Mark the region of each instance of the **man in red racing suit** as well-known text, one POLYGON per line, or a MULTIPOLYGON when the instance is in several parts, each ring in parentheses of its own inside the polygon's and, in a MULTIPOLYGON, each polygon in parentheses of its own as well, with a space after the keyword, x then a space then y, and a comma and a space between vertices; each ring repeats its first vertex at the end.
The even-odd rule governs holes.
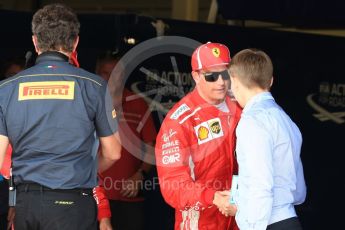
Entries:
POLYGON ((231 189, 232 174, 237 173, 237 164, 234 153, 235 145, 235 128, 240 117, 241 109, 227 94, 230 83, 227 67, 230 60, 230 55, 226 46, 218 43, 207 43, 197 48, 192 57, 193 78, 196 83, 195 89, 187 95, 170 110, 162 124, 156 142, 156 158, 160 187, 165 201, 175 208, 175 230, 180 229, 187 230, 208 229, 215 230, 238 229, 233 216, 225 213, 220 204, 219 200, 223 199, 224 205, 229 204, 229 197, 222 195, 221 191, 231 189))

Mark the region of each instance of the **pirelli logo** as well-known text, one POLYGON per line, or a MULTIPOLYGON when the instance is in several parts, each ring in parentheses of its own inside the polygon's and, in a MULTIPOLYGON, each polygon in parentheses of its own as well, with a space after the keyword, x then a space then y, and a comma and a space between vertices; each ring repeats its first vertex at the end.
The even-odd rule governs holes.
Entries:
POLYGON ((18 100, 20 101, 25 100, 48 99, 57 99, 70 100, 74 100, 74 90, 75 82, 73 81, 46 81, 44 82, 34 82, 20 83, 19 86, 19 93, 18 100))

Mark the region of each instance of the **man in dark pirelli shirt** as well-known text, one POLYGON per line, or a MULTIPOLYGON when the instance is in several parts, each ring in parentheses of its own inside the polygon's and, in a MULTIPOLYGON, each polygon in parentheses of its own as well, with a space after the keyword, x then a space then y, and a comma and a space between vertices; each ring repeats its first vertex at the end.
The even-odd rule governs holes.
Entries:
POLYGON ((120 156, 121 146, 118 138, 116 112, 107 93, 107 84, 103 79, 71 64, 71 60, 75 60, 74 54, 79 40, 79 22, 75 13, 66 6, 59 4, 52 4, 44 7, 36 12, 32 21, 33 42, 38 55, 35 65, 0 83, 0 168, 3 162, 7 146, 11 143, 13 150, 12 161, 14 181, 17 188, 17 195, 15 223, 16 229, 97 229, 97 207, 92 195, 92 190, 97 184, 97 154, 91 151, 95 141, 95 130, 99 138, 103 150, 98 163, 101 171, 113 164, 120 156))

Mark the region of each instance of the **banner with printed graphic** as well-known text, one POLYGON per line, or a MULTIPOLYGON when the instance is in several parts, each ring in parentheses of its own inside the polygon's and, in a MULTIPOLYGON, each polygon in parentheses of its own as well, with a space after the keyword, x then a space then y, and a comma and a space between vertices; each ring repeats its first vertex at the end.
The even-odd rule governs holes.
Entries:
POLYGON ((326 82, 320 82, 318 92, 308 95, 307 100, 308 104, 318 113, 313 114, 313 116, 322 122, 327 122, 325 121, 333 122, 339 125, 345 123, 345 84, 339 83, 341 84, 326 82))

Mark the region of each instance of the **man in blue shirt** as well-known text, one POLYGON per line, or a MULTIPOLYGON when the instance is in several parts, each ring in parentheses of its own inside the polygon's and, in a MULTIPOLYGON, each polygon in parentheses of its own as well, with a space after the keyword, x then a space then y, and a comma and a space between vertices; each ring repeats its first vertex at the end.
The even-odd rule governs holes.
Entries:
POLYGON ((239 167, 238 184, 238 191, 233 191, 235 203, 237 207, 236 220, 240 230, 281 230, 285 229, 292 230, 302 229, 293 206, 304 202, 306 195, 306 189, 300 155, 302 140, 301 132, 296 125, 276 102, 269 91, 273 81, 273 65, 267 54, 262 51, 253 49, 246 49, 236 54, 230 64, 231 90, 243 110, 236 132, 237 136, 237 143, 236 150, 239 167))
POLYGON ((121 149, 117 129, 116 113, 112 106, 112 102, 107 90, 107 83, 102 78, 75 66, 70 63, 76 64, 75 52, 79 39, 79 22, 75 13, 69 8, 60 4, 51 4, 37 11, 33 17, 32 23, 33 41, 38 56, 35 65, 0 83, 0 169, 3 162, 7 147, 10 141, 13 148, 12 161, 12 172, 17 190, 17 197, 15 223, 16 229, 44 229, 54 230, 97 229, 96 208, 96 203, 92 195, 92 190, 97 184, 97 154, 91 151, 96 139, 93 132, 97 132, 102 150, 98 163, 101 171, 112 165, 120 156, 121 149))

